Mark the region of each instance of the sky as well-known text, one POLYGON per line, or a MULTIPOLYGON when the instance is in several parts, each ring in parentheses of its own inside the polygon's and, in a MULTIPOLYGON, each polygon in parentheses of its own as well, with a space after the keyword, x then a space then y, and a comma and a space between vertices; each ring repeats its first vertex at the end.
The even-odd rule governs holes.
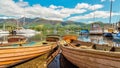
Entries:
MULTIPOLYGON (((51 20, 70 21, 74 21, 78 22, 91 23, 94 21, 100 21, 105 23, 109 23, 110 11, 110 6, 111 0, 0 0, 0 17, 1 19, 16 18, 26 17, 31 18, 35 18, 37 17, 46 19, 51 20)), ((112 17, 111 21, 113 21, 110 23, 115 23, 119 21, 120 19, 120 0, 112 0, 112 5, 113 3, 112 9, 113 7, 112 12, 112 17)))

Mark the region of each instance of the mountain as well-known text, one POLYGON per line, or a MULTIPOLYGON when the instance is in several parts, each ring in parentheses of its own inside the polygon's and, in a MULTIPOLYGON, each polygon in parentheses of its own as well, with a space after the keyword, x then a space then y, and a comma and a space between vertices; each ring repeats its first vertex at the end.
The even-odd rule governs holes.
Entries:
MULTIPOLYGON (((14 19, 0 19, 0 25, 1 27, 4 22, 6 25, 10 25, 14 26, 12 25, 17 26, 15 25, 23 26, 23 23, 25 27, 34 26, 36 26, 42 24, 49 24, 53 25, 58 24, 62 24, 63 26, 66 25, 73 25, 71 24, 80 25, 82 27, 89 25, 90 27, 90 24, 86 24, 81 22, 67 21, 63 21, 53 20, 49 20, 41 18, 26 18, 22 17, 24 18, 14 19), (24 22, 25 22, 25 23, 24 24, 24 22)), ((97 22, 99 23, 103 25, 103 23, 101 22, 97 22)))
POLYGON ((11 26, 15 26, 17 24, 17 20, 13 19, 0 19, 0 26, 2 26, 4 24, 11 26))
POLYGON ((48 23, 52 24, 61 23, 61 21, 53 20, 49 20, 41 18, 26 18, 22 17, 24 18, 14 19, 0 19, 0 23, 10 22, 17 23, 17 22, 20 23, 24 23, 25 21, 26 24, 33 23, 48 23))

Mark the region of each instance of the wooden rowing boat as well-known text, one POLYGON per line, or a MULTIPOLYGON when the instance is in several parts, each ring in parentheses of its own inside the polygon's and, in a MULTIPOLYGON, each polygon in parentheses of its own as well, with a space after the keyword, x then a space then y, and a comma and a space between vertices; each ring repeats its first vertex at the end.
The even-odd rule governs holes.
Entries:
POLYGON ((92 23, 90 31, 89 30, 90 35, 102 35, 103 33, 103 31, 100 24, 98 23, 92 23))
POLYGON ((60 40, 60 35, 56 35, 50 34, 52 35, 47 35, 46 37, 46 41, 51 42, 56 42, 60 40))
POLYGON ((66 42, 69 43, 73 40, 77 40, 77 36, 73 35, 64 35, 62 39, 66 42))
POLYGON ((44 45, 43 43, 43 46, 34 46, 36 45, 32 46, 30 46, 22 47, 24 46, 20 47, 7 47, 5 48, 6 47, 1 47, 0 50, 0 68, 3 67, 8 67, 12 65, 14 65, 27 60, 35 57, 39 56, 48 52, 52 49, 56 47, 56 43, 49 43, 44 45))
POLYGON ((3 43, 1 42, 0 46, 7 46, 15 44, 20 44, 18 45, 22 44, 25 44, 27 42, 27 38, 25 36, 19 35, 9 35, 7 38, 7 43, 3 43))
POLYGON ((73 41, 74 43, 67 43, 67 47, 66 44, 61 46, 62 52, 62 53, 65 57, 65 58, 75 65, 81 68, 120 68, 120 47, 114 47, 106 45, 104 45, 92 44, 91 46, 87 46, 90 44, 86 42, 86 45, 84 42, 84 46, 81 42, 78 43, 78 40, 76 43, 79 44, 81 45, 77 47, 74 46, 76 46, 75 41, 73 41))

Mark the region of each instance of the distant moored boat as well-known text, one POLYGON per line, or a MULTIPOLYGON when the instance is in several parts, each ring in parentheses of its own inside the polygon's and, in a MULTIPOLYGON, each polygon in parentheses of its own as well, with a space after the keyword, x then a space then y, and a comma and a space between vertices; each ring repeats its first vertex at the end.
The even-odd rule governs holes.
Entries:
POLYGON ((90 31, 90 35, 102 35, 103 33, 103 31, 99 23, 92 23, 90 31))

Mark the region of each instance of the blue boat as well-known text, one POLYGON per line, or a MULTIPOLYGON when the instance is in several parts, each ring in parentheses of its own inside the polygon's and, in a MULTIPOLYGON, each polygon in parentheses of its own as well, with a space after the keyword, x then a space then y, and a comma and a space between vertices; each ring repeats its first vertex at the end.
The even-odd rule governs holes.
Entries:
POLYGON ((120 42, 120 32, 116 34, 112 37, 114 38, 113 41, 115 41, 116 43, 116 41, 119 42, 120 42))
POLYGON ((120 32, 118 33, 117 34, 116 36, 120 38, 120 32))
POLYGON ((89 31, 86 29, 82 30, 81 29, 80 34, 89 34, 89 31))
POLYGON ((104 33, 103 36, 106 37, 113 37, 112 33, 104 33))

